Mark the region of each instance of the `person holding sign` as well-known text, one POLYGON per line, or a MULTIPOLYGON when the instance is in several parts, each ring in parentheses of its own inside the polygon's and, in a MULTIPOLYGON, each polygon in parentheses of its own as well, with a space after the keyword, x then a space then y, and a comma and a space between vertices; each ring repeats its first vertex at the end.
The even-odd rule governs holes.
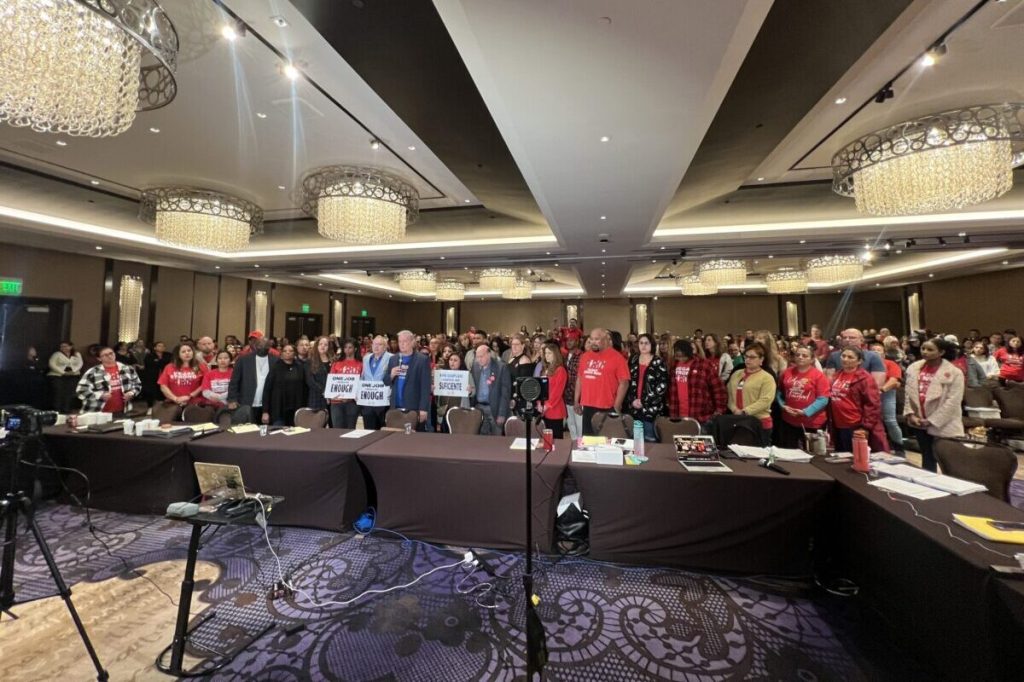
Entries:
MULTIPOLYGON (((454 395, 437 395, 436 399, 438 419, 441 425, 442 432, 448 433, 445 415, 448 410, 454 407, 470 408, 470 397, 475 391, 472 375, 464 368, 461 354, 453 353, 448 356, 446 366, 449 371, 459 371, 466 375, 467 385, 467 395, 460 396, 454 395)), ((435 386, 435 394, 439 388, 435 386)))
POLYGON ((384 384, 391 388, 390 402, 391 407, 418 413, 417 430, 423 431, 429 415, 431 384, 430 358, 415 350, 415 338, 412 332, 404 330, 398 333, 398 354, 391 357, 387 372, 384 376, 384 384))
MULTIPOLYGON (((363 363, 359 356, 358 346, 355 339, 349 338, 343 342, 342 351, 339 358, 331 365, 328 377, 328 384, 331 384, 331 375, 345 375, 358 377, 363 372, 363 363)), ((332 428, 355 429, 359 414, 359 407, 354 397, 342 397, 337 397, 329 399, 331 423, 332 428)), ((355 392, 355 383, 348 386, 355 392)))
MULTIPOLYGON (((387 351, 388 341, 383 335, 377 335, 371 341, 371 353, 363 358, 361 380, 363 384, 375 383, 383 386, 384 377, 388 370, 392 354, 387 351)), ((363 417, 363 426, 367 429, 378 430, 385 424, 385 415, 388 408, 389 399, 382 404, 368 404, 363 400, 357 400, 363 417)))

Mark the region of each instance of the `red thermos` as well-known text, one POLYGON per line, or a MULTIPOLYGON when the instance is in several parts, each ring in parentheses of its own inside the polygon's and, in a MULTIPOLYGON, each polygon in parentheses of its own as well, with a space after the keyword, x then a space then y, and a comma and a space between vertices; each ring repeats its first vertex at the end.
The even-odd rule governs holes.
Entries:
POLYGON ((859 429, 854 432, 852 442, 853 458, 853 462, 852 466, 853 470, 864 473, 869 473, 870 463, 869 450, 866 431, 859 429))

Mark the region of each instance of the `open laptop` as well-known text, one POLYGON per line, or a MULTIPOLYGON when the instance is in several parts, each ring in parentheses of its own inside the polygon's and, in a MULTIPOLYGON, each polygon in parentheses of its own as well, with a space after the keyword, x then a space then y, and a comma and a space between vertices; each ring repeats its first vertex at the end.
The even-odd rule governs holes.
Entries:
POLYGON ((205 498, 219 501, 243 499, 249 497, 255 497, 257 495, 246 493, 240 467, 236 465, 196 462, 194 466, 201 494, 205 498))

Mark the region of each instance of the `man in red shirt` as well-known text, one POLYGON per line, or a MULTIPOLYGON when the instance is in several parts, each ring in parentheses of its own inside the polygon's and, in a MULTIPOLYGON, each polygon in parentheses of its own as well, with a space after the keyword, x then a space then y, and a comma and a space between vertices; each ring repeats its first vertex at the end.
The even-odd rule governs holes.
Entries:
MULTIPOLYGON (((583 338, 583 330, 578 326, 578 322, 575 318, 569 319, 569 326, 559 328, 558 333, 558 339, 564 357, 567 353, 567 341, 571 338, 575 339, 577 348, 580 346, 583 338)), ((557 324, 557 317, 552 321, 557 324)))
POLYGON ((624 357, 610 345, 610 334, 604 328, 594 328, 589 336, 588 349, 580 358, 577 378, 574 391, 574 412, 582 417, 583 435, 594 435, 592 420, 595 413, 612 411, 620 413, 629 383, 630 377, 627 363, 624 357))
MULTIPOLYGON (((247 338, 247 343, 248 345, 241 349, 237 357, 242 357, 251 353, 255 352, 255 348, 259 340, 264 338, 263 332, 259 330, 252 330, 247 338)), ((280 353, 276 348, 269 348, 269 355, 279 357, 280 353)))
POLYGON ((716 362, 695 356, 693 345, 689 340, 680 339, 673 346, 675 361, 669 372, 669 413, 671 418, 690 417, 705 425, 714 417, 725 412, 727 405, 727 398, 725 388, 719 375, 716 362))

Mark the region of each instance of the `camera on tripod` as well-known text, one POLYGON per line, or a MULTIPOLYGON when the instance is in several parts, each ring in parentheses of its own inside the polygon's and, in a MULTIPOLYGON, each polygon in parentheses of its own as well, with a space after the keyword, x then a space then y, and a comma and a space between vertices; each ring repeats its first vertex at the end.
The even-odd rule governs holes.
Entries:
POLYGON ((11 434, 26 436, 41 435, 43 427, 55 425, 59 414, 55 411, 47 411, 39 410, 28 405, 9 405, 0 407, 0 425, 11 434))
POLYGON ((513 384, 512 395, 514 402, 514 412, 521 416, 527 412, 534 414, 534 405, 537 401, 546 402, 549 396, 548 376, 535 377, 516 377, 513 384))

